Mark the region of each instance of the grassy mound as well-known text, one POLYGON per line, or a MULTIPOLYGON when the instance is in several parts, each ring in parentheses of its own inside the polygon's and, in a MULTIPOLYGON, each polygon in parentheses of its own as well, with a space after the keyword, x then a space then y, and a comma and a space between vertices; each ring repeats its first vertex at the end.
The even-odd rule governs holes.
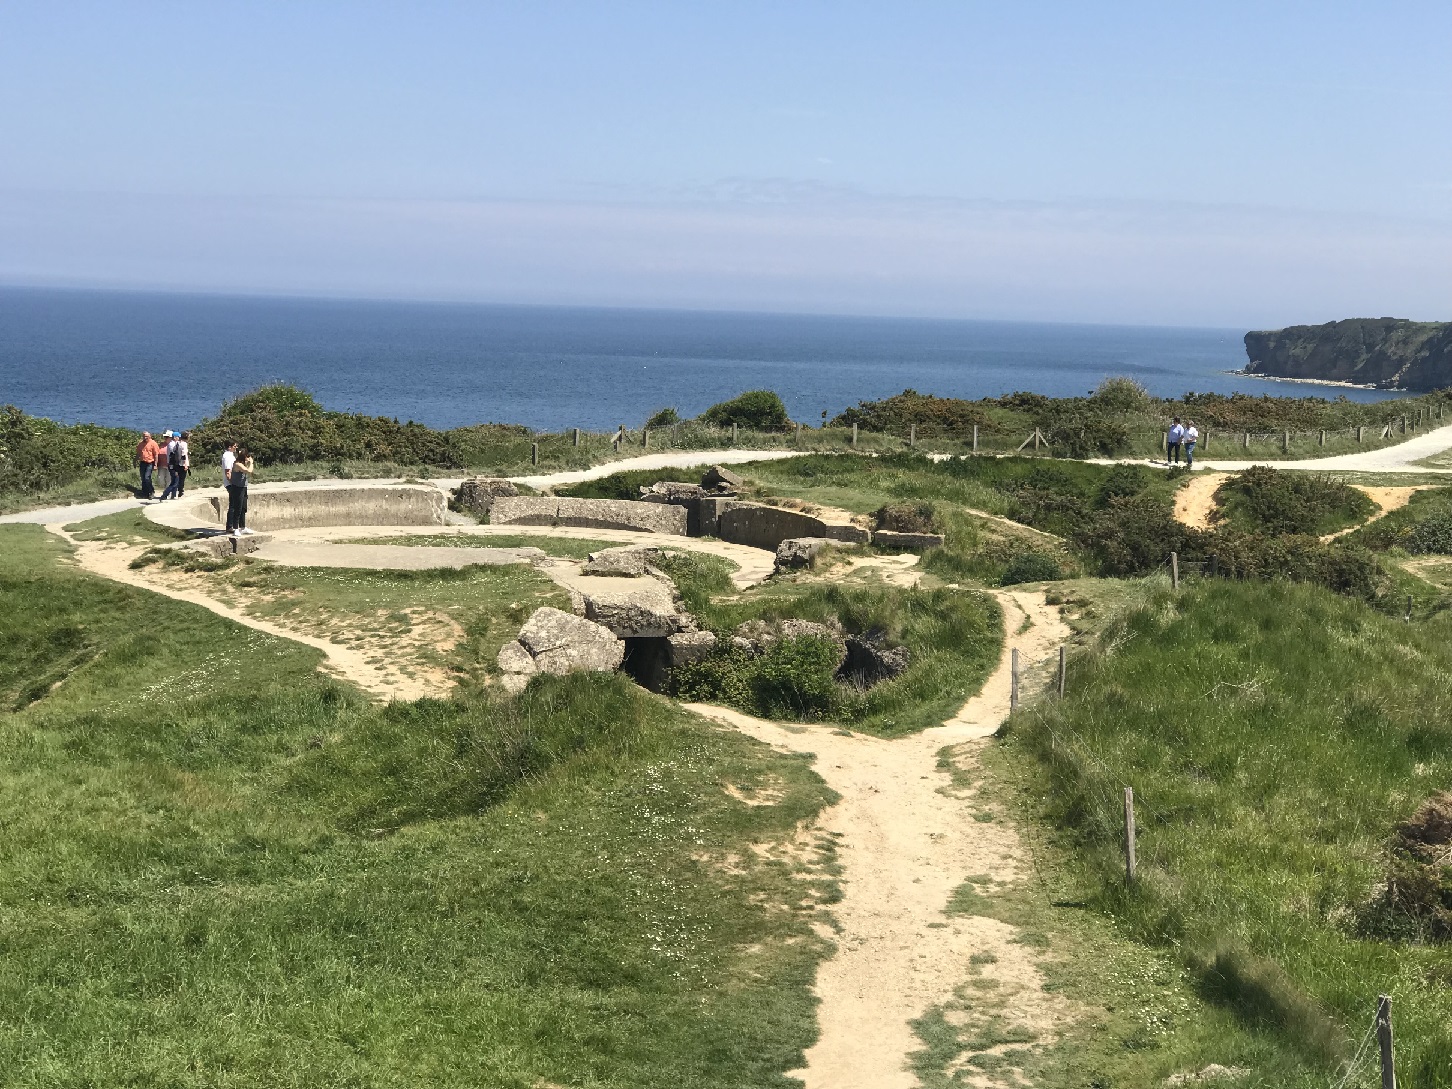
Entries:
POLYGON ((1291 534, 1318 536, 1359 524, 1374 513, 1375 505, 1365 493, 1332 477, 1317 473, 1278 470, 1269 466, 1255 466, 1231 477, 1216 492, 1216 520, 1236 529, 1252 533, 1291 534))
POLYGON ((1452 621, 1407 625, 1310 586, 1207 581, 1131 613, 1107 634, 1102 650, 1074 661, 1069 698, 1016 716, 1009 729, 1007 757, 1037 769, 1029 790, 1045 822, 1071 831, 1086 906, 1142 940, 1176 953, 1206 996, 1234 1012, 1263 1040, 1274 1041, 1274 1055, 1252 1055, 1245 1041, 1223 1040, 1220 1062, 1254 1064, 1256 1085, 1318 1087, 1364 1033, 1379 992, 1397 995, 1399 1060, 1407 1085, 1431 1087, 1452 1065, 1452 994, 1439 982, 1452 974, 1452 948, 1362 940, 1358 921, 1382 881, 1387 839, 1429 793, 1452 780, 1452 730, 1444 674, 1452 665, 1452 621), (1121 860, 1123 786, 1134 786, 1139 810, 1141 883, 1126 891, 1121 860))
POLYGON ((0 982, 0 1063, 7 1085, 319 1086, 339 1085, 781 1087, 815 1034, 811 982, 823 945, 798 906, 834 895, 824 871, 762 846, 789 840, 829 797, 807 765, 702 722, 614 675, 541 679, 514 703, 480 695, 380 708, 316 672, 317 652, 235 626, 203 610, 92 578, 63 563, 64 547, 36 527, 0 527, 0 689, 14 706, 20 678, 54 674, 58 684, 23 694, 24 711, 0 715, 1 883, 5 944, 0 982), (742 806, 720 784, 781 795, 775 805, 742 806))

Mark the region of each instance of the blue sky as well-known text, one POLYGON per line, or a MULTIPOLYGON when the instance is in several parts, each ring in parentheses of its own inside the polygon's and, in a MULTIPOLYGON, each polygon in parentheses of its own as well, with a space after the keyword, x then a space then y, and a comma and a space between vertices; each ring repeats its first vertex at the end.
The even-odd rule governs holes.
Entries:
POLYGON ((392 297, 1246 326, 1383 314, 1452 319, 1452 4, 1442 3, 1100 3, 662 4, 80 3, 9 1, 0 8, 0 282, 392 297))

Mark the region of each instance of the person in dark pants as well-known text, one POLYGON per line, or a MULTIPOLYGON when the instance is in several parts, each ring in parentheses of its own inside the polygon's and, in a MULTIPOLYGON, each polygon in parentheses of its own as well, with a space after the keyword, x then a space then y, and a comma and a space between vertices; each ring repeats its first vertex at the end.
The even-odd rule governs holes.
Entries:
POLYGON ((171 481, 161 499, 184 497, 185 481, 189 471, 189 443, 190 431, 183 432, 166 447, 168 463, 171 471, 171 481))
POLYGON ((232 473, 237 457, 237 445, 235 441, 229 441, 226 445, 221 460, 224 482, 228 498, 228 503, 226 525, 226 533, 232 533, 236 528, 235 521, 238 500, 233 490, 232 473))
POLYGON ((254 462, 248 450, 244 447, 239 449, 230 471, 228 488, 229 498, 229 519, 232 524, 232 532, 234 536, 249 535, 253 532, 246 527, 247 501, 248 482, 255 469, 254 462))
POLYGON ((140 472, 140 499, 147 500, 154 498, 153 475, 159 451, 158 445, 154 440, 150 432, 143 432, 142 437, 136 448, 136 457, 140 472))

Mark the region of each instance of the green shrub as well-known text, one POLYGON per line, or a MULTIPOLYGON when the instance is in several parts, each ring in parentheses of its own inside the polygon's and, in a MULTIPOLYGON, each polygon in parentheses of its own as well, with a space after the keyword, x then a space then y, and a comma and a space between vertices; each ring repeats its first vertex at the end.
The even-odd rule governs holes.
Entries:
POLYGON ((1174 519, 1171 501, 1159 496, 1138 495, 1126 497, 1111 497, 1103 510, 1096 512, 1074 539, 1075 545, 1088 555, 1100 575, 1115 577, 1145 574, 1158 568, 1166 562, 1171 552, 1184 554, 1204 536, 1198 531, 1189 529, 1174 519))
POLYGON ((681 422, 681 418, 674 407, 664 407, 652 414, 643 426, 647 429, 653 429, 669 427, 681 422))
POLYGON ((1313 536, 1248 534, 1232 530, 1222 530, 1211 534, 1197 534, 1194 540, 1195 551, 1183 557, 1207 560, 1213 555, 1216 571, 1220 576, 1238 579, 1271 580, 1278 579, 1315 584, 1339 593, 1370 601, 1380 594, 1386 583, 1386 577, 1374 555, 1362 547, 1338 542, 1323 543, 1313 536))
POLYGON ((1255 466, 1226 480, 1217 493, 1217 518, 1248 532, 1321 535, 1364 520, 1374 512, 1375 506, 1366 493, 1323 474, 1301 471, 1287 471, 1268 466, 1255 466))
POLYGON ((987 428, 992 425, 992 418, 982 406, 964 400, 920 394, 916 390, 908 389, 899 394, 876 402, 862 402, 836 416, 830 423, 835 427, 850 427, 856 424, 862 431, 904 433, 914 426, 921 437, 971 436, 973 427, 987 428))
POLYGON ((1347 540, 1378 551, 1399 547, 1410 553, 1446 555, 1452 554, 1452 489, 1436 488, 1414 493, 1407 505, 1367 525, 1348 536, 1347 540))
POLYGON ((729 427, 734 424, 742 428, 759 431, 778 432, 787 430, 791 425, 784 403, 775 392, 764 390, 746 392, 731 400, 713 405, 702 414, 701 419, 707 424, 717 427, 729 427))
POLYGON ((1155 411, 1157 402, 1140 383, 1130 377, 1116 376, 1103 379, 1090 396, 1091 404, 1110 412, 1124 414, 1149 413, 1155 411))
POLYGON ((723 640, 714 654, 674 669, 670 675, 671 694, 686 700, 722 701, 765 717, 805 720, 833 717, 856 693, 835 678, 840 653, 838 645, 824 638, 810 636, 776 640, 756 655, 723 640))
POLYGON ((134 484, 132 464, 139 433, 121 429, 100 427, 87 424, 66 426, 44 418, 29 416, 13 405, 0 406, 0 494, 28 495, 57 489, 97 474, 113 476, 113 488, 134 484))
POLYGON ((1061 579, 1063 575, 1060 565, 1054 558, 1037 552, 1021 552, 1011 559, 1001 581, 1001 585, 1007 586, 1030 582, 1053 581, 1061 579))

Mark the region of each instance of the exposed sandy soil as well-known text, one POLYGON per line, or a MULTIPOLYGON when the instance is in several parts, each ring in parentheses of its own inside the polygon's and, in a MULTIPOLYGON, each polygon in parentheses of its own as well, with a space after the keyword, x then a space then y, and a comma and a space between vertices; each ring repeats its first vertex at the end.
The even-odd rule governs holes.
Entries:
MULTIPOLYGON (((919 1083, 907 1065, 910 1054, 923 1048, 909 1022, 949 1002, 975 969, 969 957, 991 953, 997 960, 981 965, 982 974, 995 983, 1009 1025, 1026 1029, 1042 1042, 1051 1039, 1072 1013, 1064 1000, 1046 991, 1032 950, 1013 940, 1016 928, 986 917, 945 913, 952 894, 970 874, 1012 884, 1026 879, 1022 845, 1013 827, 1000 816, 986 823, 972 816, 988 808, 937 764, 945 747, 959 768, 971 774, 989 737, 1008 713, 1011 648, 1018 646, 1024 666, 1051 657, 1071 633, 1040 593, 1000 592, 1008 637, 1000 662, 981 692, 941 727, 891 742, 830 727, 789 726, 765 721, 719 706, 691 705, 692 710, 786 751, 814 754, 816 770, 843 799, 821 817, 821 828, 837 839, 845 898, 835 907, 838 953, 818 970, 820 1040, 806 1053, 807 1067, 795 1073, 811 1089, 909 1089, 919 1083), (1016 635, 1027 616, 1033 625, 1016 635)), ((970 1085, 1021 1085, 1014 1071, 970 1076, 970 1085)))
POLYGON ((1210 518, 1215 509, 1214 494, 1226 478, 1222 473, 1204 472, 1191 477, 1178 491, 1175 496, 1174 513, 1176 520, 1191 528, 1208 529, 1211 525, 1210 518))

